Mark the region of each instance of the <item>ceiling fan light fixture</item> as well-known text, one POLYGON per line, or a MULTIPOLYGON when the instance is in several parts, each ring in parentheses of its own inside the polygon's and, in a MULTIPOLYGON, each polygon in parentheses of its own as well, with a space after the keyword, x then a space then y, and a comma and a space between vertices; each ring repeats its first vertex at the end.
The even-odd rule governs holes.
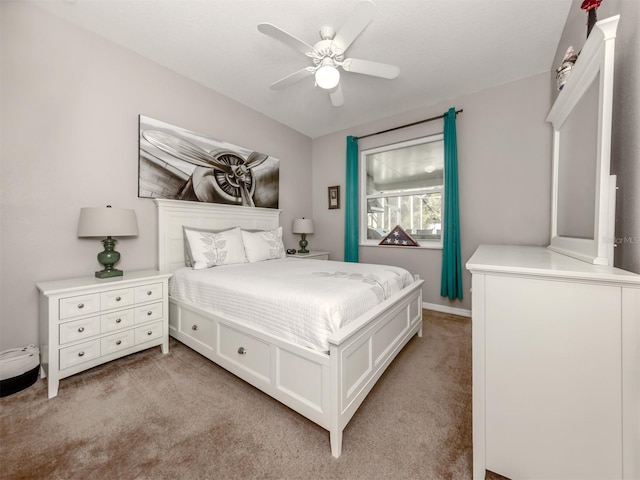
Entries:
POLYGON ((288 75, 270 85, 271 89, 276 90, 291 85, 312 75, 314 76, 315 86, 327 91, 333 107, 343 106, 344 98, 341 82, 342 71, 386 79, 393 79, 399 76, 399 67, 372 61, 346 57, 346 52, 353 43, 374 19, 376 11, 376 6, 373 0, 359 0, 351 14, 337 31, 328 26, 321 26, 319 33, 321 40, 312 46, 276 26, 269 23, 259 23, 258 30, 262 33, 275 39, 304 54, 313 65, 288 75))
POLYGON ((328 90, 334 89, 338 84, 340 80, 340 74, 337 68, 332 64, 324 64, 316 70, 315 77, 316 84, 321 88, 328 90))

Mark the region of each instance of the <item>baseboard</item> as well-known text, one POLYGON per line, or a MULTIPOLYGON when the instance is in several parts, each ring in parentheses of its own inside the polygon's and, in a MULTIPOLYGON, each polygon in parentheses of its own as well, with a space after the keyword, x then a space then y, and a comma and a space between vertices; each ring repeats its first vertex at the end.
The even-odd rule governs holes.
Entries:
POLYGON ((467 309, 458 308, 452 307, 436 304, 423 302, 422 307, 425 309, 446 313, 467 317, 471 317, 471 311, 467 309))

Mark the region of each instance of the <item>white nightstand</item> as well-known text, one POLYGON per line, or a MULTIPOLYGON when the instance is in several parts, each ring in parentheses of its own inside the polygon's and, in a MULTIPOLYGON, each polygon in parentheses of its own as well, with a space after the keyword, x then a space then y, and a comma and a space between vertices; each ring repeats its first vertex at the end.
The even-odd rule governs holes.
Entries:
POLYGON ((329 260, 329 252, 325 251, 315 251, 311 250, 308 254, 303 254, 299 253, 293 254, 288 254, 287 257, 296 258, 303 258, 319 260, 329 260))
POLYGON ((48 377, 48 398, 56 397, 58 390, 59 380, 120 357, 161 344, 162 353, 168 353, 168 280, 171 275, 152 270, 127 272, 121 277, 102 279, 88 277, 37 283, 40 294, 40 332, 41 370, 42 378, 48 377))

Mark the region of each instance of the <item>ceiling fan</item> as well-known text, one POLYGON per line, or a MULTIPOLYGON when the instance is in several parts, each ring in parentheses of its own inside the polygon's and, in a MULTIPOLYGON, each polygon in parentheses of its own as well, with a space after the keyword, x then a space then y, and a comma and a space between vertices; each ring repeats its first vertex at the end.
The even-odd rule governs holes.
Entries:
POLYGON ((328 26, 323 26, 319 32, 321 40, 312 46, 270 23, 261 23, 257 26, 259 31, 303 53, 312 60, 313 65, 297 71, 271 84, 270 89, 279 89, 289 86, 310 76, 314 76, 316 85, 321 88, 329 91, 331 103, 335 107, 341 106, 345 102, 340 82, 340 68, 345 71, 389 79, 394 79, 400 74, 397 66, 353 58, 345 58, 345 52, 357 37, 361 34, 374 18, 376 11, 376 5, 370 0, 363 0, 357 4, 353 12, 338 32, 328 26))

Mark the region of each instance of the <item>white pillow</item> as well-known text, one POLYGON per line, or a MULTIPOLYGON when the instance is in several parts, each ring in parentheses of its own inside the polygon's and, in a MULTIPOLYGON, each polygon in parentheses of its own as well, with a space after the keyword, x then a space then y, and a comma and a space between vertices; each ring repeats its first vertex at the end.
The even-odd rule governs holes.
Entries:
POLYGON ((242 229, 242 234, 246 255, 249 262, 256 262, 266 260, 282 258, 286 256, 284 246, 282 240, 282 226, 276 229, 267 231, 249 232, 242 229))
POLYGON ((206 229, 202 228, 188 227, 183 225, 183 240, 184 248, 185 266, 193 268, 194 261, 190 251, 188 237, 187 239, 186 230, 190 230, 194 231, 214 233, 220 233, 229 230, 234 227, 225 228, 221 229, 206 229))
POLYGON ((190 252, 193 260, 193 268, 198 269, 209 268, 215 266, 247 262, 242 235, 241 229, 238 227, 218 233, 207 231, 192 230, 185 227, 184 232, 187 238, 190 252))

